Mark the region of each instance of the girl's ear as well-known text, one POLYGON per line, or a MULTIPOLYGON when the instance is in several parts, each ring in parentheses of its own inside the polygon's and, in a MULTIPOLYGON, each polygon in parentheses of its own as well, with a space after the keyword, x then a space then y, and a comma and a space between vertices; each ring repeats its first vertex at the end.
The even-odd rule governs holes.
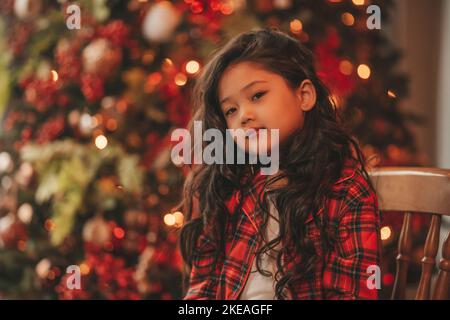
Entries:
POLYGON ((302 82, 299 86, 296 91, 296 93, 299 99, 299 105, 301 109, 305 112, 309 111, 315 106, 316 102, 316 90, 313 84, 310 79, 306 79, 302 81, 302 82))

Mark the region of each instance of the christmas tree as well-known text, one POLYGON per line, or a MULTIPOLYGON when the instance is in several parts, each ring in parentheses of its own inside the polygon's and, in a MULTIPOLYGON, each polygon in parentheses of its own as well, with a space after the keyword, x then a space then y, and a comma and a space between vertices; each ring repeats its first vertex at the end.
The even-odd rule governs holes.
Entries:
POLYGON ((321 1, 267 0, 157 1, 81 0, 77 1, 7 0, 0 3, 0 114, 2 118, 0 130, 0 297, 52 299, 172 299, 181 297, 181 261, 177 246, 177 231, 183 223, 183 213, 173 209, 179 201, 186 170, 170 162, 170 135, 173 129, 185 127, 192 114, 189 95, 196 77, 212 51, 231 37, 249 29, 267 26, 277 27, 295 37, 315 52, 320 76, 330 88, 334 99, 373 165, 400 165, 425 164, 418 154, 406 123, 417 118, 401 111, 398 103, 407 93, 407 77, 395 70, 401 56, 380 29, 369 29, 367 7, 373 3, 381 9, 382 23, 387 23, 393 5, 392 1, 336 0, 321 1), (70 266, 75 266, 81 273, 81 289, 70 288, 70 266))

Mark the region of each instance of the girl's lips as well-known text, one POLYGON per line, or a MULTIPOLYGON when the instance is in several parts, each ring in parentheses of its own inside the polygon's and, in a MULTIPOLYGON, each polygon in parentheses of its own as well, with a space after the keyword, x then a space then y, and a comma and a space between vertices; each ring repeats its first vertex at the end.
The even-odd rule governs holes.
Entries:
POLYGON ((257 137, 259 134, 259 130, 264 129, 266 129, 262 127, 260 128, 251 128, 247 130, 245 134, 246 138, 249 138, 256 135, 257 137))

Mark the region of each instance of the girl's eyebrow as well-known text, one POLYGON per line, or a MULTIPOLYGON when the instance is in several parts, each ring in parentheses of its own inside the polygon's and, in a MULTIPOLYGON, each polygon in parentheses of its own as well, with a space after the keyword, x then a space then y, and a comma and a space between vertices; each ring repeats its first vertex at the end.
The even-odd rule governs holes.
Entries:
MULTIPOLYGON (((242 88, 241 88, 239 92, 241 92, 247 89, 257 83, 265 83, 268 81, 260 80, 257 80, 253 81, 246 85, 242 88)), ((226 101, 230 99, 230 97, 227 97, 223 99, 219 102, 222 104, 226 101)))

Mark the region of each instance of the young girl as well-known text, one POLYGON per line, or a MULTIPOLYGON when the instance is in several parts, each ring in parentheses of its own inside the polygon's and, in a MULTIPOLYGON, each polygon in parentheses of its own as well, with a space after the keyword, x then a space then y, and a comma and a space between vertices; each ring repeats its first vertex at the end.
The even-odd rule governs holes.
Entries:
MULTIPOLYGON (((225 135, 227 129, 279 129, 280 170, 274 175, 261 175, 261 164, 203 164, 195 166, 186 180, 182 205, 186 214, 186 222, 180 233, 180 249, 186 265, 185 299, 374 299, 378 297, 370 266, 379 266, 380 252, 379 226, 380 220, 376 196, 364 166, 365 161, 356 141, 343 130, 328 90, 316 75, 312 55, 299 41, 275 29, 268 28, 239 34, 217 52, 205 67, 194 88, 194 103, 197 108, 193 120, 201 121, 204 129, 217 128, 225 135)), ((248 151, 248 144, 239 146, 248 151)))

